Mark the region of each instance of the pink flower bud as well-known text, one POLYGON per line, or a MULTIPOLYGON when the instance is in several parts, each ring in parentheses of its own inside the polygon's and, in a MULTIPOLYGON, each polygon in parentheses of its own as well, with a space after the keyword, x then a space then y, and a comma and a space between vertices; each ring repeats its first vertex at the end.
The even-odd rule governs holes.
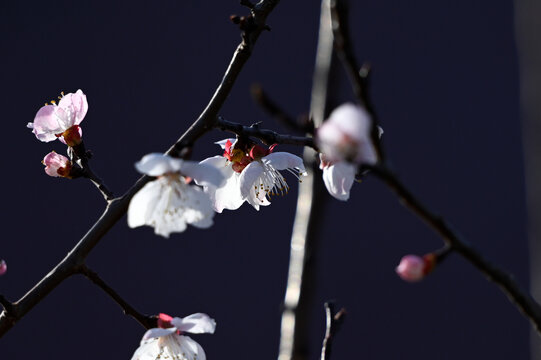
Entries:
POLYGON ((2 275, 6 273, 7 269, 7 265, 5 261, 4 260, 0 260, 0 275, 2 275))
POLYGON ((428 254, 423 257, 420 257, 416 255, 407 255, 402 258, 400 263, 395 270, 402 280, 413 282, 419 281, 432 270, 435 264, 435 256, 432 254, 428 254))
POLYGON ((71 166, 72 168, 71 162, 68 158, 53 151, 45 156, 42 162, 45 166, 45 171, 49 176, 58 177, 70 177, 71 166))

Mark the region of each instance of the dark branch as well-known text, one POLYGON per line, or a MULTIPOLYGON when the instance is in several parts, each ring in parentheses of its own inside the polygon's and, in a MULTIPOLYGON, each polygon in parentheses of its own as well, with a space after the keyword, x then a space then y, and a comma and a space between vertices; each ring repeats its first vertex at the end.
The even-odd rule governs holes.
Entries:
POLYGON ((219 117, 215 127, 224 131, 228 131, 236 134, 240 136, 254 137, 259 139, 267 145, 278 144, 285 144, 306 146, 317 149, 314 143, 313 138, 280 134, 268 129, 261 129, 256 126, 244 126, 241 124, 231 122, 219 117))
POLYGON ((331 353, 333 340, 335 335, 338 331, 345 318, 346 312, 344 308, 340 309, 335 315, 334 310, 334 305, 330 302, 326 302, 324 305, 326 316, 326 331, 322 346, 321 353, 321 360, 329 360, 331 357, 331 353))
POLYGON ((444 242, 453 250, 458 253, 471 263, 479 270, 490 280, 497 284, 500 288, 525 316, 529 319, 536 330, 541 336, 541 307, 527 292, 520 288, 511 275, 505 272, 489 261, 485 258, 455 230, 452 227, 446 220, 427 209, 400 181, 393 172, 386 168, 381 166, 368 166, 364 165, 363 170, 370 170, 370 173, 376 176, 389 186, 398 196, 403 204, 414 213, 443 238, 444 242))
POLYGON ((304 133, 313 133, 313 124, 308 123, 302 124, 292 117, 290 116, 272 100, 259 84, 253 84, 250 90, 252 97, 257 104, 266 112, 275 119, 282 124, 291 129, 297 131, 304 133))
POLYGON ((347 21, 347 9, 343 1, 337 0, 331 0, 331 12, 332 26, 334 37, 334 45, 338 55, 349 77, 355 95, 358 100, 370 114, 373 122, 371 132, 371 137, 377 151, 379 159, 384 160, 384 153, 380 140, 378 127, 379 121, 368 91, 370 67, 367 64, 360 68, 354 54, 353 46, 350 40, 349 29, 347 21))
MULTIPOLYGON (((143 176, 120 198, 114 199, 108 203, 105 211, 100 218, 63 260, 17 302, 13 304, 13 311, 9 315, 4 310, 0 315, 0 338, 12 328, 15 323, 19 320, 61 283, 80 269, 88 255, 103 237, 122 217, 126 212, 131 199, 151 178, 147 176, 143 176)), ((237 48, 221 82, 207 106, 200 116, 169 150, 167 154, 177 156, 187 147, 191 147, 195 140, 214 127, 218 112, 221 108, 232 88, 239 73, 250 56, 252 50, 260 34, 265 28, 265 22, 268 15, 280 1, 278 0, 262 0, 253 7, 252 13, 256 27, 248 32, 244 32, 242 42, 237 48)))
POLYGON ((13 312, 13 304, 9 301, 2 295, 0 295, 0 305, 2 305, 4 309, 7 313, 9 313, 13 312))
POLYGON ((138 322, 146 329, 154 328, 158 326, 157 325, 156 317, 141 314, 136 310, 121 297, 109 286, 100 278, 98 274, 87 267, 83 265, 80 269, 80 273, 82 274, 99 287, 113 299, 122 309, 125 315, 131 316, 133 318, 138 322))
POLYGON ((68 147, 68 153, 72 161, 76 163, 80 166, 80 175, 90 180, 97 188, 101 192, 107 202, 112 201, 114 197, 112 192, 111 192, 100 178, 95 174, 90 166, 89 161, 91 155, 85 148, 84 142, 81 142, 80 144, 73 147, 68 147))

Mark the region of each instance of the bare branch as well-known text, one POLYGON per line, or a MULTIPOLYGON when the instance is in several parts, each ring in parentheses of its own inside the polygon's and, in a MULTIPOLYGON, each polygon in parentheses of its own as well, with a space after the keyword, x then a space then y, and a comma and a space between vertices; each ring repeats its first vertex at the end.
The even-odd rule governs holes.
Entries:
MULTIPOLYGON (((62 282, 72 275, 79 272, 87 256, 102 238, 126 212, 131 199, 151 178, 147 176, 142 176, 122 197, 109 201, 104 213, 79 242, 57 266, 19 300, 13 304, 13 309, 9 314, 4 310, 0 315, 0 338, 16 324, 20 319, 62 282)), ((191 147, 195 140, 214 127, 218 112, 221 108, 232 88, 239 73, 250 56, 252 50, 260 34, 265 28, 265 22, 268 15, 280 1, 278 0, 262 0, 252 8, 252 14, 256 27, 243 33, 243 40, 237 48, 221 82, 207 106, 199 117, 167 152, 168 155, 179 156, 184 148, 191 147)))
POLYGON ((512 276, 505 272, 485 258, 455 230, 452 227, 446 220, 427 209, 402 183, 393 172, 382 166, 363 166, 363 170, 368 170, 389 186, 400 197, 400 202, 425 222, 429 226, 442 237, 446 244, 453 250, 461 255, 485 275, 490 280, 497 284, 500 288, 508 297, 511 302, 516 305, 523 315, 529 319, 540 336, 541 334, 541 307, 527 292, 520 288, 512 276))
POLYGON ((231 122, 219 117, 215 127, 225 131, 229 131, 238 135, 258 138, 267 145, 278 144, 285 144, 305 146, 317 149, 317 148, 312 137, 305 137, 280 134, 268 129, 261 129, 256 126, 244 126, 241 124, 231 122))
POLYGON ((302 124, 292 117, 290 116, 272 100, 259 84, 253 84, 250 90, 252 97, 257 104, 266 112, 280 123, 293 130, 298 131, 305 133, 313 133, 313 124, 309 123, 302 124))
POLYGON ((345 318, 346 312, 345 308, 341 308, 335 315, 334 312, 334 305, 330 302, 326 302, 324 305, 326 316, 326 331, 322 346, 321 355, 320 360, 330 360, 333 340, 335 335, 338 331, 345 318))
POLYGON ((82 274, 99 287, 113 299, 122 309, 125 315, 131 316, 133 318, 146 329, 154 328, 157 327, 156 317, 141 314, 134 308, 129 304, 117 293, 100 278, 98 274, 90 269, 84 264, 80 269, 80 273, 82 274))
POLYGON ((347 9, 343 1, 339 0, 331 0, 330 7, 335 48, 340 59, 349 77, 354 93, 358 100, 370 114, 373 122, 371 132, 371 137, 379 157, 383 162, 385 158, 378 131, 379 121, 372 102, 370 98, 368 88, 369 74, 370 67, 364 64, 363 69, 359 67, 353 50, 353 46, 350 40, 349 30, 347 22, 347 9))
POLYGON ((114 197, 112 192, 111 192, 100 178, 95 174, 90 166, 89 161, 91 154, 85 147, 84 142, 83 142, 73 147, 68 147, 68 154, 73 162, 77 163, 80 167, 79 171, 81 176, 86 178, 90 180, 97 188, 101 192, 107 202, 112 201, 114 197))

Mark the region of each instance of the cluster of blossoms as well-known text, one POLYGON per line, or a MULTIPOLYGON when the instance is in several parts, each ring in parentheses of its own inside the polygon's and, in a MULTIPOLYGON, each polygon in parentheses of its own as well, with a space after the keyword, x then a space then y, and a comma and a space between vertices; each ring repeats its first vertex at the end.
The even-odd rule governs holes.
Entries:
MULTIPOLYGON (((160 153, 150 153, 134 165, 139 172, 155 178, 147 183, 133 196, 128 209, 128 224, 131 228, 146 225, 153 227, 156 234, 167 237, 172 233, 185 231, 188 224, 198 228, 209 228, 213 223, 213 215, 227 209, 236 211, 245 201, 257 210, 262 206, 269 206, 271 196, 288 194, 289 186, 281 171, 288 171, 298 180, 307 175, 302 158, 286 152, 274 152, 276 144, 266 148, 242 137, 235 139, 226 139, 216 143, 224 150, 222 155, 211 157, 198 163, 179 159, 160 153)), ((323 171, 323 180, 330 194, 337 199, 347 201, 360 164, 377 164, 377 154, 370 136, 372 122, 368 113, 359 106, 344 104, 333 111, 328 120, 316 131, 315 140, 320 150, 320 167, 323 171)), ((184 334, 213 333, 215 329, 215 321, 204 314, 199 313, 183 318, 173 318, 165 314, 159 314, 158 328, 148 330, 131 360, 145 360, 167 358, 182 360, 205 360, 206 356, 200 345, 184 334)), ((80 124, 88 110, 88 103, 82 90, 62 96, 58 104, 54 101, 40 108, 33 122, 28 124, 39 141, 48 142, 58 139, 71 148, 83 148, 80 124)), ((405 256, 396 270, 400 277, 408 281, 419 281, 433 267, 434 261, 426 257, 405 256)), ((50 176, 72 178, 77 170, 70 159, 53 151, 44 157, 45 172, 50 176)), ((5 273, 7 267, 4 261, 0 261, 0 275, 5 273)))
POLYGON ((262 206, 270 205, 269 198, 274 195, 286 194, 290 188, 280 170, 286 170, 298 179, 307 175, 302 159, 295 155, 285 152, 273 152, 275 144, 266 149, 259 145, 245 143, 237 139, 226 139, 216 143, 224 149, 223 156, 216 156, 203 160, 201 164, 209 165, 219 170, 224 177, 225 181, 220 187, 202 185, 212 200, 215 211, 221 213, 224 209, 233 210, 237 209, 246 201, 257 210, 262 206))
POLYGON ((201 346, 184 333, 198 334, 205 333, 214 333, 216 325, 215 321, 205 314, 201 313, 195 313, 184 318, 174 317, 164 314, 159 314, 158 319, 158 328, 154 328, 147 331, 144 335, 141 341, 140 346, 133 355, 132 360, 150 360, 161 359, 184 360, 206 360, 206 356, 201 346))
MULTIPOLYGON (((63 93, 58 104, 54 100, 39 109, 32 123, 28 123, 27 127, 31 128, 37 139, 43 142, 50 142, 58 139, 63 143, 71 147, 75 147, 80 145, 82 141, 82 130, 79 125, 84 118, 88 110, 88 103, 85 94, 80 89, 75 93, 69 93, 65 95, 63 93)), ((46 166, 45 171, 49 176, 72 178, 74 169, 72 163, 67 157, 52 151, 44 157, 42 163, 46 166)))

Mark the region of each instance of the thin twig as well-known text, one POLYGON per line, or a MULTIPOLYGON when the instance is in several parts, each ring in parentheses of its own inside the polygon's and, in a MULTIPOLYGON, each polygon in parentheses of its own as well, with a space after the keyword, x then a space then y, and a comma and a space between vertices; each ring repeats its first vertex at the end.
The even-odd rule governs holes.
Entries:
POLYGON ((334 305, 330 302, 326 302, 324 305, 326 317, 326 331, 322 346, 320 360, 330 360, 331 356, 332 349, 332 345, 335 335, 338 331, 345 318, 346 310, 342 307, 335 315, 334 310, 334 305))
MULTIPOLYGON (((0 338, 12 328, 16 322, 31 310, 34 306, 40 302, 54 289, 67 278, 78 272, 88 255, 103 237, 120 219, 126 212, 131 199, 151 178, 147 176, 142 176, 123 196, 109 202, 103 214, 92 227, 62 261, 19 300, 13 304, 13 310, 9 314, 4 310, 0 315, 0 338)), ((279 2, 279 0, 262 0, 253 7, 252 12, 256 27, 247 33, 243 34, 243 40, 237 48, 221 82, 206 108, 200 116, 167 152, 171 155, 179 155, 185 147, 191 146, 195 140, 214 127, 218 113, 230 92, 237 77, 250 55, 254 45, 260 34, 265 28, 265 19, 279 2)))
POLYGON ((125 315, 131 316, 145 328, 148 329, 157 327, 156 317, 141 314, 134 308, 129 304, 115 291, 100 278, 98 274, 90 269, 84 264, 80 269, 80 273, 82 274, 99 287, 113 299, 122 309, 125 315))
MULTIPOLYGON (((279 360, 304 360, 308 358, 308 334, 311 327, 311 307, 316 284, 315 261, 317 254, 317 236, 326 197, 323 195, 324 187, 320 176, 315 176, 317 169, 316 158, 317 154, 312 148, 305 148, 303 157, 308 175, 299 186, 299 193, 291 240, 289 268, 281 324, 279 360)), ((317 53, 313 81, 310 112, 315 127, 321 125, 326 114, 329 80, 332 62, 332 32, 330 25, 329 0, 322 0, 317 53)))
POLYGON ((225 131, 229 131, 238 135, 243 136, 254 137, 260 140, 267 145, 278 144, 285 144, 305 146, 310 147, 317 150, 317 148, 312 137, 305 137, 281 134, 279 134, 271 130, 265 129, 261 129, 256 126, 246 126, 237 123, 231 122, 219 117, 215 127, 225 131))
POLYGON ((304 133, 313 133, 313 125, 308 123, 302 124, 295 119, 289 115, 279 106, 272 100, 259 84, 252 84, 250 91, 253 99, 262 109, 279 122, 292 130, 297 131, 304 133))
POLYGON ((371 115, 372 121, 371 138, 374 144, 378 156, 381 161, 385 161, 384 153, 379 134, 379 120, 370 97, 368 89, 368 84, 369 66, 365 66, 361 69, 358 65, 353 49, 353 46, 350 40, 349 29, 347 22, 347 9, 343 1, 339 0, 331 0, 330 7, 335 48, 340 59, 350 79, 351 84, 356 97, 359 101, 371 115))
POLYGON ((541 334, 541 307, 527 292, 520 288, 512 276, 502 270, 484 257, 455 230, 452 227, 446 220, 432 212, 414 196, 398 178, 394 173, 387 168, 382 166, 368 166, 364 165, 363 169, 368 170, 384 182, 399 196, 401 203, 413 212, 442 237, 445 243, 471 263, 479 270, 490 280, 497 284, 500 288, 516 306, 523 315, 529 319, 540 336, 541 334))
POLYGON ((68 153, 72 161, 76 163, 80 166, 80 175, 90 180, 97 188, 102 194, 105 200, 109 202, 113 200, 114 196, 104 183, 93 171, 89 163, 90 156, 88 152, 85 147, 84 142, 81 143, 73 147, 68 147, 68 153))

